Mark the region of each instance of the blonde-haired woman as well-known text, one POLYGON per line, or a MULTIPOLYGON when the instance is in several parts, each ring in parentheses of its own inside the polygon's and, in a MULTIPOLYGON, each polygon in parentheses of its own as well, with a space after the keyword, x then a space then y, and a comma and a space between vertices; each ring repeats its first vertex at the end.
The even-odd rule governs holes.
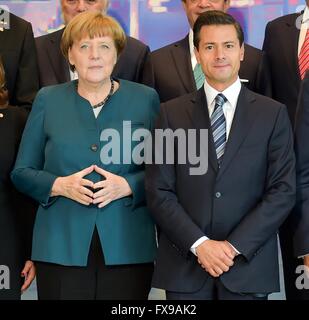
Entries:
POLYGON ((84 12, 72 19, 65 29, 62 39, 62 50, 71 67, 78 74, 78 80, 55 86, 43 88, 38 94, 25 130, 12 178, 18 189, 36 199, 40 204, 37 214, 34 231, 32 259, 37 262, 37 282, 39 299, 146 299, 150 288, 156 246, 154 225, 145 203, 144 186, 144 166, 136 163, 104 163, 101 152, 110 142, 103 139, 101 134, 104 129, 109 129, 120 134, 120 150, 133 148, 135 142, 130 145, 124 145, 123 125, 131 121, 132 132, 138 128, 151 129, 159 108, 159 98, 155 91, 145 86, 128 81, 110 78, 118 57, 125 46, 125 35, 119 24, 112 18, 97 12, 84 12))
POLYGON ((33 264, 30 260, 31 242, 31 233, 32 227, 31 222, 33 219, 30 201, 16 191, 9 178, 11 171, 13 167, 19 143, 26 120, 27 113, 23 108, 10 106, 8 100, 8 92, 5 87, 5 75, 2 63, 0 58, 0 209, 0 254, 1 276, 1 284, 5 287, 0 289, 0 300, 17 300, 21 298, 21 293, 28 288, 35 276, 35 269, 33 264))

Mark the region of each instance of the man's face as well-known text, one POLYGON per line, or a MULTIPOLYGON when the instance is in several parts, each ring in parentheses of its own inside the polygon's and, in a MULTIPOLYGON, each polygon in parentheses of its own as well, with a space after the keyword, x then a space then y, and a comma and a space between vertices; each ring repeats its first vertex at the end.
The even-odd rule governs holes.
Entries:
POLYGON ((90 10, 94 10, 102 12, 104 12, 107 10, 108 0, 61 0, 62 11, 65 24, 67 24, 78 14, 82 12, 90 10))
POLYGON ((195 47, 195 53, 198 63, 200 63, 208 83, 214 88, 220 91, 224 90, 236 81, 240 66, 240 61, 242 61, 244 57, 244 45, 240 46, 235 27, 232 25, 213 25, 209 26, 203 26, 200 31, 200 40, 198 50, 195 47))
POLYGON ((230 0, 184 0, 186 1, 182 1, 183 7, 187 16, 188 21, 191 27, 192 28, 199 15, 206 11, 213 10, 217 10, 225 12, 229 9, 230 0))

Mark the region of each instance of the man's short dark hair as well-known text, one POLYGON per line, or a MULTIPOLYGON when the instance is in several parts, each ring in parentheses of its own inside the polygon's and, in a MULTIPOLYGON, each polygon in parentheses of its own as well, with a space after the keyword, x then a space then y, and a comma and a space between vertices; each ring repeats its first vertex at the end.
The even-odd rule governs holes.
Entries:
POLYGON ((244 34, 242 28, 237 20, 236 20, 230 15, 221 11, 215 10, 210 10, 212 11, 207 11, 201 14, 196 21, 193 28, 193 35, 194 33, 193 42, 195 47, 198 48, 198 47, 200 40, 200 31, 203 26, 222 25, 233 25, 235 28, 239 42, 239 43, 241 47, 244 42, 244 34))

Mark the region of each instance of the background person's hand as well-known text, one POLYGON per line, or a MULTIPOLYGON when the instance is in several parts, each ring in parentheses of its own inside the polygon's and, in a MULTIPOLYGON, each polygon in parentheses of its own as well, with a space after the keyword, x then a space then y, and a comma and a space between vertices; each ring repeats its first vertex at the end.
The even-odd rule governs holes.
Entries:
POLYGON ((232 265, 234 264, 233 260, 236 255, 236 253, 233 249, 228 242, 224 241, 206 240, 202 243, 196 247, 196 252, 198 260, 202 268, 204 268, 210 275, 214 277, 218 277, 225 272, 227 272, 232 265))
POLYGON ((35 277, 36 273, 36 271, 34 263, 32 261, 28 260, 25 264, 23 269, 21 272, 21 276, 24 277, 24 283, 21 288, 21 293, 28 289, 35 277))
POLYGON ((109 172, 95 165, 94 170, 105 178, 105 180, 100 181, 94 184, 94 190, 100 189, 93 194, 93 203, 98 205, 99 209, 103 207, 110 203, 110 202, 132 194, 132 191, 126 179, 118 175, 109 172))
POLYGON ((62 196, 66 197, 84 205, 90 205, 93 201, 93 191, 86 187, 93 188, 94 184, 91 180, 84 179, 84 177, 94 171, 94 165, 91 166, 86 168, 80 171, 68 176, 62 177, 58 177, 55 181, 52 188, 51 196, 62 196))

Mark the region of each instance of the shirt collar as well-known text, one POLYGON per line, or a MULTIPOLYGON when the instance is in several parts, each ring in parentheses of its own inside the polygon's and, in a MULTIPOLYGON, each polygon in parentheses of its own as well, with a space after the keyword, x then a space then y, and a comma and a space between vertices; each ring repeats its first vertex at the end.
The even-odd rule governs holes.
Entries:
POLYGON ((236 108, 238 98, 241 88, 241 83, 239 77, 238 77, 236 81, 230 86, 223 91, 221 92, 218 91, 209 85, 206 79, 205 78, 204 87, 205 93, 207 101, 208 108, 210 108, 212 105, 216 97, 219 93, 222 93, 227 99, 229 103, 229 104, 226 105, 229 107, 236 108))
POLYGON ((302 23, 306 23, 305 22, 309 23, 309 10, 308 6, 305 6, 304 12, 303 14, 302 23))
POLYGON ((191 58, 193 56, 195 57, 194 49, 193 38, 193 31, 190 27, 189 36, 189 42, 190 54, 191 58))

